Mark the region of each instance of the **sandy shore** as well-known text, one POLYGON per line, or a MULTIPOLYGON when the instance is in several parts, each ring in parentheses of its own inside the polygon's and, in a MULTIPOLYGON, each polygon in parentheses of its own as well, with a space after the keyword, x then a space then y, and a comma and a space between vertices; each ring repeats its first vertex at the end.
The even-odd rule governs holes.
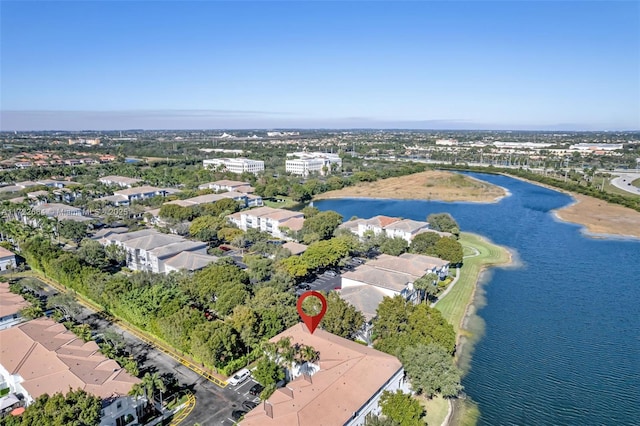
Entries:
POLYGON ((585 226, 587 233, 593 236, 615 236, 640 238, 640 213, 632 209, 591 197, 579 194, 572 194, 576 202, 570 205, 553 212, 556 217, 561 220, 579 224, 585 226))
POLYGON ((354 186, 320 194, 314 199, 345 198, 418 199, 448 201, 483 202, 495 202, 508 195, 508 191, 503 188, 481 181, 465 175, 444 171, 426 171, 420 173, 399 177, 390 178, 373 182, 362 183, 354 186))

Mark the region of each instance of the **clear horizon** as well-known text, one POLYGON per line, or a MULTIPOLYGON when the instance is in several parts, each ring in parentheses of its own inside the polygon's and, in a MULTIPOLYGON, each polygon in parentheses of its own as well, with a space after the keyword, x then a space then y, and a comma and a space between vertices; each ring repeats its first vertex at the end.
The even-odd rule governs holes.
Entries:
POLYGON ((1 1, 1 90, 0 131, 80 130, 311 129, 500 130, 563 131, 637 131, 640 127, 640 3, 631 1, 497 2, 172 2, 71 2, 1 1))

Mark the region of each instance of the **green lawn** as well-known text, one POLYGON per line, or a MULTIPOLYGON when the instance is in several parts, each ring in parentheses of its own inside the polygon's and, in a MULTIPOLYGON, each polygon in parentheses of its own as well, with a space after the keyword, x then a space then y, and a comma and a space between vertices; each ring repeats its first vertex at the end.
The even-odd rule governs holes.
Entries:
POLYGON ((427 414, 424 419, 428 425, 440 426, 443 422, 447 415, 449 406, 447 400, 438 395, 431 399, 427 399, 421 396, 417 396, 416 399, 425 407, 427 414))
MULTIPOLYGON (((465 330, 460 330, 460 325, 465 315, 468 304, 472 302, 473 294, 481 272, 483 268, 492 265, 505 264, 510 261, 510 253, 505 249, 489 242, 478 235, 467 233, 461 233, 459 242, 463 245, 465 256, 475 254, 477 249, 479 255, 470 257, 466 257, 457 282, 450 292, 443 298, 438 301, 435 306, 452 325, 458 335, 465 333, 465 330)), ((431 425, 441 425, 446 417, 448 410, 447 401, 441 398, 435 398, 422 403, 427 408, 427 423, 431 425)), ((477 408, 472 404, 458 404, 457 407, 462 408, 461 412, 456 413, 456 420, 450 424, 475 424, 478 414, 477 408)))
POLYGON ((293 200, 289 197, 281 196, 277 196, 279 197, 275 197, 275 199, 284 200, 283 202, 279 202, 268 200, 263 200, 264 205, 269 207, 276 208, 290 208, 298 206, 299 203, 293 200))
POLYGON ((632 180, 632 185, 636 187, 640 188, 640 178, 638 179, 637 179, 633 181, 632 180))
POLYGON ((458 333, 460 324, 465 314, 468 305, 471 301, 472 296, 482 268, 490 265, 503 264, 508 262, 510 257, 506 249, 490 243, 477 235, 468 233, 462 233, 460 237, 460 242, 463 246, 476 248, 480 254, 477 256, 465 258, 458 281, 450 292, 443 298, 437 302, 436 308, 441 311, 443 315, 454 327, 456 333, 458 333))

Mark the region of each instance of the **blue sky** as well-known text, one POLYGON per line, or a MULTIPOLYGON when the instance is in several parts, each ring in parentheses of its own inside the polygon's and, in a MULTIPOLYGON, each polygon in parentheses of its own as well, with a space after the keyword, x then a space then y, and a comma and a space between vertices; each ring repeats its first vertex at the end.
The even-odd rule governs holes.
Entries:
POLYGON ((102 1, 0 1, 1 130, 169 128, 278 128, 283 127, 477 129, 550 129, 589 130, 640 129, 640 3, 635 1, 566 1, 332 2, 102 1))

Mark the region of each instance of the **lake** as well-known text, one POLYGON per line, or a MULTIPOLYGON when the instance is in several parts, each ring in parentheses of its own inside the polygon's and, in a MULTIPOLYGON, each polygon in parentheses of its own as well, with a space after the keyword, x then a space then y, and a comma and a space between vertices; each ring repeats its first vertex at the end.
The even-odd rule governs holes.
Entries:
POLYGON ((347 220, 353 216, 368 218, 379 214, 422 220, 430 213, 450 212, 464 231, 477 233, 513 250, 519 267, 492 270, 479 295, 483 300, 478 315, 484 323, 484 334, 476 344, 468 373, 462 381, 467 395, 479 404, 482 425, 593 425, 640 425, 640 240, 590 238, 581 232, 581 226, 557 221, 550 211, 573 202, 567 195, 505 176, 469 173, 475 177, 508 189, 512 195, 492 204, 435 202, 431 201, 353 199, 316 201, 313 205, 322 210, 336 210, 347 220))

